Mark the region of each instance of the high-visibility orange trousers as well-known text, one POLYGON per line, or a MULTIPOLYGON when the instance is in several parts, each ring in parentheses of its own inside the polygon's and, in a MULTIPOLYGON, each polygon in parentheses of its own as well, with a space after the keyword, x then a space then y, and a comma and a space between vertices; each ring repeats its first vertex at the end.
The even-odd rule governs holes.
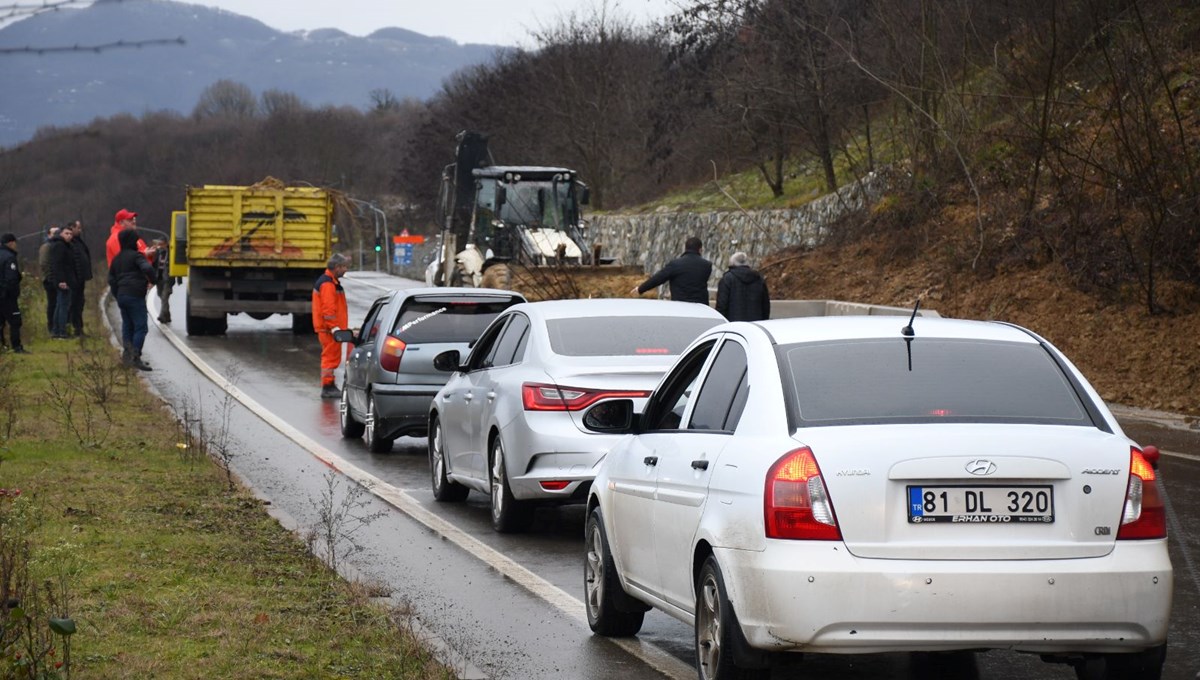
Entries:
POLYGON ((341 362, 342 354, 342 344, 334 340, 331 333, 326 331, 322 331, 317 334, 322 347, 321 356, 321 381, 322 387, 336 384, 335 372, 341 362))

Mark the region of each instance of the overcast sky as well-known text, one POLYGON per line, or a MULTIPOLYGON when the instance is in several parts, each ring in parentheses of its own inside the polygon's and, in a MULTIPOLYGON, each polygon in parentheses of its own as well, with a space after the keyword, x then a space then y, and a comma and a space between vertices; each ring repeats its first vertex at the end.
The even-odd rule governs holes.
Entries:
MULTIPOLYGON (((303 29, 336 28, 353 35, 366 35, 379 28, 395 26, 432 36, 448 37, 460 43, 477 43, 531 46, 526 34, 543 26, 553 26, 561 16, 572 11, 585 14, 600 6, 603 0, 291 0, 287 2, 267 0, 183 0, 188 2, 221 8, 257 19, 273 28, 285 31, 303 29)), ((682 0, 608 0, 609 9, 630 18, 637 24, 644 24, 674 12, 682 0)))

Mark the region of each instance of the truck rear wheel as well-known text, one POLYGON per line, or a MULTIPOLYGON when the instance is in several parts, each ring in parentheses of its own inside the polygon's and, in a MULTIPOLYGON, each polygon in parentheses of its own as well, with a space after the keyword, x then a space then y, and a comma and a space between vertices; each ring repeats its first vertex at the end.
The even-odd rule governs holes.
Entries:
POLYGON ((186 331, 189 336, 202 336, 207 334, 207 319, 205 318, 196 316, 191 313, 191 301, 189 297, 186 307, 186 331))
POLYGON ((300 314, 302 313, 292 313, 292 333, 295 335, 309 335, 314 332, 311 313, 300 314))
POLYGON ((222 335, 226 333, 228 324, 228 315, 223 315, 218 318, 212 319, 205 319, 208 323, 208 334, 217 335, 222 335))

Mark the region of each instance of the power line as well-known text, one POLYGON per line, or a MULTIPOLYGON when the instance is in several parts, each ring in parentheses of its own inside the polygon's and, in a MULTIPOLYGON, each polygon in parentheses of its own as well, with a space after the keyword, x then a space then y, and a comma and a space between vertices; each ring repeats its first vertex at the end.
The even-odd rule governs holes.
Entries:
POLYGON ((178 45, 185 45, 186 41, 182 36, 171 39, 125 40, 93 45, 83 45, 77 44, 70 46, 42 47, 29 46, 5 48, 0 47, 0 55, 24 53, 40 55, 54 53, 81 52, 93 52, 98 53, 115 49, 126 48, 139 48, 151 46, 178 45))
MULTIPOLYGON (((113 42, 90 45, 77 44, 66 46, 53 46, 45 47, 33 46, 11 47, 0 47, 0 55, 23 54, 35 54, 40 55, 56 53, 89 52, 98 53, 116 49, 176 45, 186 45, 185 40, 181 37, 171 39, 121 40, 113 42)), ((42 0, 38 2, 19 2, 0 6, 0 26, 39 14, 56 11, 65 8, 92 4, 92 0, 42 0)), ((116 0, 122 3, 126 0, 116 0)))

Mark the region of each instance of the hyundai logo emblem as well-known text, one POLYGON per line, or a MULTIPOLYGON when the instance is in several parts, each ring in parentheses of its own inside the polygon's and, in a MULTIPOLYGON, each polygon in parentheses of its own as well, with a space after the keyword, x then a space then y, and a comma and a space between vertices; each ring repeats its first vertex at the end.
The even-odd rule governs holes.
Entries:
POLYGON ((993 462, 985 459, 978 459, 970 461, 966 464, 965 468, 967 472, 973 475, 982 476, 993 474, 997 468, 993 462))

